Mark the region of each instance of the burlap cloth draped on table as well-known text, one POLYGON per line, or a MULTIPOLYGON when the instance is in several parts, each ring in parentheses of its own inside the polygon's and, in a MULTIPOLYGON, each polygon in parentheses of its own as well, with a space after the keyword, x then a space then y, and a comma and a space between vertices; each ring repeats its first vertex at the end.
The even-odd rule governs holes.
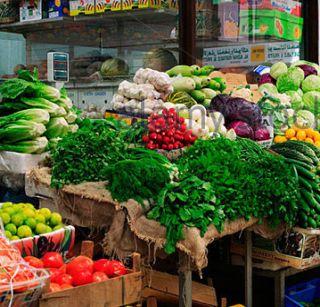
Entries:
MULTIPOLYGON (((115 253, 120 257, 125 257, 129 255, 134 251, 140 252, 147 260, 152 261, 157 257, 166 257, 162 249, 165 242, 166 229, 156 221, 147 219, 141 206, 134 200, 119 204, 113 200, 109 192, 105 187, 106 182, 85 183, 77 185, 70 185, 66 186, 60 190, 52 189, 50 185, 51 180, 50 169, 46 168, 32 170, 27 176, 26 185, 26 191, 27 195, 51 200, 59 210, 72 224, 85 227, 100 228, 106 228, 106 233, 103 246, 107 254, 111 255, 115 253)), ((224 228, 223 232, 219 233, 212 224, 202 238, 200 232, 197 228, 184 228, 184 239, 177 244, 177 249, 190 256, 194 268, 200 270, 207 266, 207 246, 215 240, 227 235, 230 235, 250 227, 264 237, 271 238, 278 234, 279 229, 273 232, 265 224, 257 225, 257 219, 253 218, 247 221, 242 218, 232 222, 226 222, 224 228)))

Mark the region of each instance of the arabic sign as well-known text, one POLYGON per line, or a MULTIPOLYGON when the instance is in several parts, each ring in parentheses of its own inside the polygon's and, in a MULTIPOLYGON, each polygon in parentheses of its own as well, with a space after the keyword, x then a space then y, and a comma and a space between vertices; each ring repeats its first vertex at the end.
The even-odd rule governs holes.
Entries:
POLYGON ((285 62, 293 62, 299 60, 300 56, 300 50, 299 43, 295 42, 284 42, 282 43, 272 43, 234 46, 213 48, 205 48, 203 52, 203 65, 213 65, 216 67, 251 66, 266 62, 275 62, 281 60, 285 62))

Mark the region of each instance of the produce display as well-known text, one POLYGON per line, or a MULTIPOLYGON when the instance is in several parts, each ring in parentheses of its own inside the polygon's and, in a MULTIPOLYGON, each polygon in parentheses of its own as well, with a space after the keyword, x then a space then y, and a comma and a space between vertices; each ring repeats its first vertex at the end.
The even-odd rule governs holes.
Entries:
POLYGON ((101 259, 94 261, 90 258, 82 255, 76 257, 67 262, 65 262, 61 254, 57 252, 47 252, 41 259, 31 256, 25 257, 24 260, 32 267, 39 269, 39 268, 49 270, 50 278, 49 292, 55 292, 96 282, 102 282, 111 278, 124 275, 128 272, 122 262, 115 260, 101 259))
POLYGON ((7 239, 13 241, 21 239, 51 232, 55 230, 63 228, 62 218, 60 214, 56 212, 52 212, 47 208, 42 208, 37 211, 32 204, 28 203, 18 203, 16 204, 9 202, 2 204, 0 210, 0 217, 5 231, 4 233, 7 239))
POLYGON ((22 153, 37 154, 52 149, 61 138, 69 132, 74 132, 78 128, 75 122, 77 118, 77 114, 76 109, 72 106, 72 102, 67 96, 65 88, 60 91, 39 81, 37 71, 32 74, 27 71, 19 71, 18 78, 7 80, 0 87, 0 94, 2 98, 0 105, 0 150, 17 152, 22 153))

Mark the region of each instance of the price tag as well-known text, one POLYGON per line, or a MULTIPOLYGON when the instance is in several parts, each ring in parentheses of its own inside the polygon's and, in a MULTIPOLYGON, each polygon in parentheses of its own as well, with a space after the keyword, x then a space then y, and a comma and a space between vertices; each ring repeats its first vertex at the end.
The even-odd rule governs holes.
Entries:
POLYGON ((258 62, 258 63, 266 61, 265 60, 265 46, 263 45, 259 45, 261 46, 252 46, 251 49, 251 62, 253 63, 258 62))

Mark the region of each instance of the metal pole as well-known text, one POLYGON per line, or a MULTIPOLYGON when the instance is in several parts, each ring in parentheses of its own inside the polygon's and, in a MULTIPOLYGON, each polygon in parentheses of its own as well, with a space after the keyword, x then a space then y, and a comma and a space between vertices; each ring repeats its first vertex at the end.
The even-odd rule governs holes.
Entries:
POLYGON ((187 1, 183 0, 179 2, 179 60, 180 64, 191 65, 196 64, 196 1, 187 1))

